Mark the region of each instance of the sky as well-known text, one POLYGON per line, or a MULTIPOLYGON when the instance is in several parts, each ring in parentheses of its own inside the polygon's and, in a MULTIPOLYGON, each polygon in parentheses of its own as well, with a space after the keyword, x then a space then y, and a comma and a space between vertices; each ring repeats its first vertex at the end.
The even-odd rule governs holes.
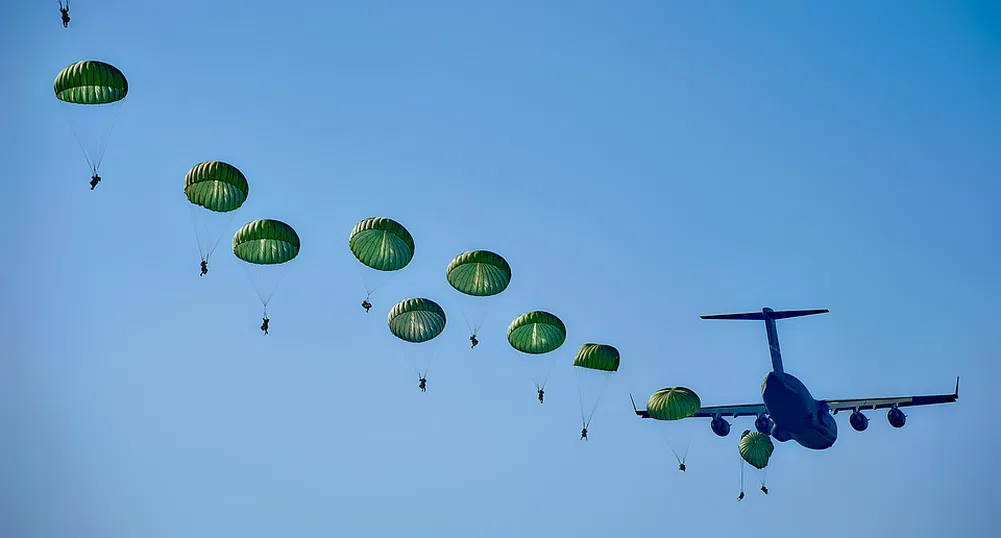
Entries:
POLYGON ((995 504, 1001 434, 985 411, 996 404, 1001 287, 998 281, 1001 186, 1001 8, 988 1, 713 2, 597 1, 143 2, 74 0, 68 30, 61 27, 56 1, 6 2, 0 9, 0 143, 7 158, 0 222, 7 231, 0 316, 0 535, 20 538, 432 536, 641 536, 649 533, 792 536, 984 536, 1001 523, 995 504), (818 399, 949 393, 961 375, 959 403, 907 410, 908 424, 897 431, 878 410, 865 433, 854 432, 839 413, 839 441, 825 452, 777 442, 763 496, 752 473, 740 504, 737 440, 753 419, 735 419, 729 438, 713 436, 706 419, 667 423, 637 419, 628 401, 667 386, 690 386, 706 405, 760 402, 760 382, 770 369, 763 327, 757 322, 699 320, 701 314, 753 311, 828 307, 830 314, 779 322, 786 371, 802 379, 818 399), (81 59, 101 59, 122 69, 130 83, 92 193, 86 163, 51 87, 59 70, 81 59), (227 229, 203 279, 183 182, 186 171, 203 160, 226 160, 247 175, 251 194, 227 229), (229 246, 236 227, 258 218, 277 218, 295 227, 303 245, 268 306, 270 335, 259 331, 262 305, 229 246), (353 224, 371 215, 395 218, 415 235, 415 259, 360 309, 366 288, 346 243, 353 224), (475 350, 469 348, 460 295, 448 286, 443 273, 452 256, 474 248, 495 250, 513 265, 513 281, 492 306, 475 350), (505 328, 518 314, 539 308, 559 315, 569 328, 540 407, 531 382, 532 359, 509 348, 505 328), (428 346, 437 354, 422 394, 409 360, 417 351, 391 336, 385 318, 392 304, 407 297, 431 297, 448 311, 448 328, 428 346), (582 442, 573 356, 585 341, 613 344, 623 357, 582 442), (686 473, 679 472, 666 438, 689 447, 686 473))

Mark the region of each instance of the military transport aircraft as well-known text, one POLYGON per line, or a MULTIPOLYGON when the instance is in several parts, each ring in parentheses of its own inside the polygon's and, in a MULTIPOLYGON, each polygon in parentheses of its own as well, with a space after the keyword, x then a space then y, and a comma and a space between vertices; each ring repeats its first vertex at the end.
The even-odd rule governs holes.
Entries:
MULTIPOLYGON (((868 426, 868 419, 861 410, 889 408, 887 418, 892 427, 899 428, 904 426, 906 417, 900 408, 954 402, 958 399, 959 377, 953 394, 920 396, 832 400, 815 400, 804 384, 794 376, 784 372, 775 321, 782 319, 826 313, 827 309, 810 310, 776 311, 764 306, 761 312, 699 316, 703 319, 745 320, 764 320, 773 371, 767 374, 762 385, 762 403, 756 404, 702 407, 692 416, 712 418, 710 425, 716 435, 724 437, 730 433, 730 423, 721 417, 756 416, 755 427, 761 433, 769 434, 781 443, 791 439, 809 449, 821 450, 831 447, 837 439, 837 424, 832 415, 840 411, 852 411, 849 422, 855 431, 864 431, 868 426)), ((646 410, 637 410, 633 400, 634 411, 642 418, 650 418, 646 410)))

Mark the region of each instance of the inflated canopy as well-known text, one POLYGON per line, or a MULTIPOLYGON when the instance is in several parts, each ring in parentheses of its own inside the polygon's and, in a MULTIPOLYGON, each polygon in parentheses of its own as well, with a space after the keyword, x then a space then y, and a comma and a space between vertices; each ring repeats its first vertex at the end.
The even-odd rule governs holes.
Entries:
POLYGON ((454 258, 448 265, 446 271, 446 277, 452 287, 464 294, 475 296, 491 296, 503 292, 509 284, 512 276, 511 268, 506 260, 494 252, 483 250, 471 250, 463 253, 454 258))
POLYGON ((388 317, 389 328, 392 334, 405 341, 413 343, 420 343, 428 341, 436 337, 444 330, 446 323, 446 316, 444 310, 435 302, 426 298, 411 298, 398 302, 390 311, 388 317))
POLYGON ((360 262, 369 267, 381 271, 393 271, 401 269, 408 265, 414 256, 415 246, 414 240, 410 233, 399 223, 391 219, 383 217, 372 217, 360 221, 352 230, 349 240, 349 246, 353 254, 360 262))
POLYGON ((659 420, 677 420, 693 416, 701 407, 700 397, 693 391, 684 387, 672 387, 658 390, 649 397, 647 404, 647 411, 650 417, 659 420))
POLYGON ((740 440, 738 448, 741 458, 759 470, 767 466, 769 459, 774 450, 774 446, 769 435, 758 432, 752 432, 745 430, 740 440))
POLYGON ((55 96, 62 101, 75 104, 94 105, 108 104, 124 99, 128 92, 128 83, 123 73, 117 68, 104 62, 93 60, 83 60, 70 65, 63 69, 57 76, 54 83, 55 96))
POLYGON ((542 311, 533 311, 524 314, 513 320, 508 329, 507 334, 510 345, 517 350, 525 353, 536 354, 548 353, 557 349, 566 341, 566 328, 563 322, 556 316, 550 313, 542 311))
POLYGON ((184 192, 190 202, 215 212, 228 212, 238 209, 247 198, 249 191, 249 186, 246 178, 242 172, 235 167, 227 163, 219 161, 206 161, 193 166, 185 176, 184 192))
POLYGON ((614 347, 606 344, 584 343, 574 359, 573 366, 589 369, 613 372, 617 371, 619 366, 620 360, 619 351, 614 347))
POLYGON ((271 219, 261 219, 247 223, 236 232, 233 239, 233 246, 234 254, 240 259, 252 264, 269 265, 285 263, 295 258, 300 251, 300 240, 294 229, 286 223, 271 219))

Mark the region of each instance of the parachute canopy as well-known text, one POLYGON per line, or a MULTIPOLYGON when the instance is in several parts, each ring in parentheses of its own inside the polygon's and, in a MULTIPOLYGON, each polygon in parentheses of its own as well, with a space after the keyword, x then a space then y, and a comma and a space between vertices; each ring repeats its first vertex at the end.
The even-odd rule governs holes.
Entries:
POLYGON ((233 251, 238 258, 249 263, 261 265, 272 265, 285 263, 295 258, 300 251, 300 240, 294 229, 286 223, 271 219, 259 219, 246 224, 237 231, 233 239, 233 251))
POLYGON ((544 354, 558 349, 564 342, 566 338, 566 329, 564 323, 556 316, 550 313, 542 311, 533 311, 524 314, 513 320, 508 329, 507 334, 510 345, 517 350, 525 353, 536 354, 544 354))
POLYGON ((739 452, 742 459, 756 468, 761 469, 767 466, 770 457, 774 450, 774 446, 769 435, 758 432, 751 432, 746 429, 743 433, 738 446, 739 452))
POLYGON ((388 322, 390 330, 395 336, 405 341, 413 343, 420 343, 428 341, 436 337, 444 330, 446 323, 446 316, 444 310, 435 302, 426 298, 410 298, 399 302, 389 311, 388 322))
POLYGON ((410 233, 399 223, 391 219, 382 217, 371 217, 363 220, 356 224, 350 235, 349 246, 353 254, 360 262, 369 267, 381 271, 393 271, 401 269, 408 265, 414 256, 415 246, 414 240, 410 233))
POLYGON ((496 295, 504 291, 509 284, 512 276, 510 265, 504 258, 494 252, 483 250, 471 250, 463 253, 455 257, 448 265, 446 271, 446 277, 451 286, 463 294, 474 296, 489 296, 496 295))
POLYGON ((618 370, 620 359, 619 351, 614 347, 606 344, 584 343, 574 359, 573 366, 588 369, 614 372, 618 370))
POLYGON ((693 416, 701 407, 700 397, 693 391, 684 387, 672 387, 658 390, 649 397, 647 404, 647 411, 650 417, 659 420, 677 420, 693 416))
POLYGON ((249 186, 246 178, 242 172, 230 164, 219 161, 206 161, 196 165, 189 170, 185 177, 184 191, 187 198, 191 203, 215 212, 228 212, 238 209, 247 198, 249 191, 249 186))
POLYGON ((128 83, 123 73, 117 68, 104 62, 93 60, 83 60, 70 65, 63 69, 57 76, 54 83, 54 91, 57 99, 69 103, 87 105, 99 105, 112 103, 124 99, 128 92, 128 83))

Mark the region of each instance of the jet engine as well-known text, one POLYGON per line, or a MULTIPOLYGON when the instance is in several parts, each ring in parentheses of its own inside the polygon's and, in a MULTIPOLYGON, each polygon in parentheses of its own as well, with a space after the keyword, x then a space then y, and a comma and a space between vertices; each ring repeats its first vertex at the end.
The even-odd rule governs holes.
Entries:
POLYGON ((894 407, 889 410, 887 414, 887 418, 891 426, 895 428, 900 428, 904 426, 906 420, 906 416, 904 414, 899 408, 894 407))
POLYGON ((756 419, 754 423, 756 430, 760 433, 767 435, 771 433, 772 425, 773 425, 772 421, 766 414, 762 413, 756 419))
POLYGON ((710 424, 712 431, 718 436, 722 437, 726 437, 730 432, 731 427, 730 423, 718 416, 713 418, 710 424))
POLYGON ((849 422, 852 427, 855 431, 861 432, 866 430, 868 426, 869 420, 864 414, 857 410, 855 410, 850 416, 849 422))

